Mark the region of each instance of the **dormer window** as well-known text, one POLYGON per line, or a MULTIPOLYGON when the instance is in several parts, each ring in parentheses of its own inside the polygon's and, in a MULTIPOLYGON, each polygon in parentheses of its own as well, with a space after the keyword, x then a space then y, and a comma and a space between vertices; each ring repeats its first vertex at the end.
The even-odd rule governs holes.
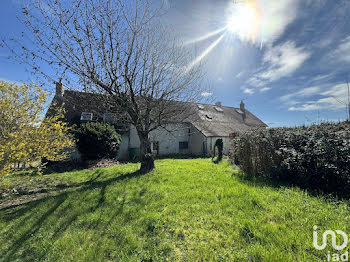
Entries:
POLYGON ((214 107, 216 111, 220 112, 224 112, 223 109, 217 106, 214 107))
POLYGON ((198 107, 198 109, 203 110, 204 108, 204 106, 199 104, 197 105, 198 107))
POLYGON ((92 121, 93 115, 93 113, 83 112, 82 112, 80 120, 83 121, 92 121))
POLYGON ((212 120, 212 116, 210 114, 206 114, 207 121, 208 120, 212 120))
POLYGON ((245 113, 240 110, 240 109, 236 109, 236 112, 242 115, 245 113))
POLYGON ((104 120, 104 122, 113 124, 114 123, 115 123, 117 119, 115 114, 113 113, 105 113, 103 118, 104 120))

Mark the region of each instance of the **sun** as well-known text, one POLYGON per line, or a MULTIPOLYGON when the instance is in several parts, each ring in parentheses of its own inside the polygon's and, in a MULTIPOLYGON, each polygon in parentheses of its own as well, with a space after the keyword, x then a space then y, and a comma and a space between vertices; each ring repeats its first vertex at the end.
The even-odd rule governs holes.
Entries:
POLYGON ((246 2, 233 4, 230 9, 229 12, 226 27, 228 31, 232 34, 238 35, 241 39, 255 41, 259 34, 261 26, 261 16, 259 8, 255 1, 248 1, 246 2))

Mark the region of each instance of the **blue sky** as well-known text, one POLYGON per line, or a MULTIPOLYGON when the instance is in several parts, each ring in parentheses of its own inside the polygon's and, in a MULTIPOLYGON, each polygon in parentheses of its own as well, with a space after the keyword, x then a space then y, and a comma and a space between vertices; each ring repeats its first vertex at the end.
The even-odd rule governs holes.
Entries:
MULTIPOLYGON (((347 88, 346 82, 350 74, 350 0, 344 0, 253 0, 249 1, 199 0, 163 0, 169 11, 163 21, 171 25, 184 41, 195 48, 197 57, 201 57, 206 69, 208 82, 212 88, 210 96, 214 101, 220 101, 225 105, 238 107, 241 99, 245 99, 246 107, 271 126, 289 126, 314 123, 321 120, 340 120, 346 118, 347 88)), ((0 14, 1 36, 20 36, 24 29, 16 18, 20 11, 20 0, 1 0, 0 14)), ((24 66, 5 59, 8 53, 5 49, 0 49, 0 78, 7 80, 26 81, 35 80, 26 71, 24 66)), ((47 89, 53 90, 54 84, 48 83, 47 89)))

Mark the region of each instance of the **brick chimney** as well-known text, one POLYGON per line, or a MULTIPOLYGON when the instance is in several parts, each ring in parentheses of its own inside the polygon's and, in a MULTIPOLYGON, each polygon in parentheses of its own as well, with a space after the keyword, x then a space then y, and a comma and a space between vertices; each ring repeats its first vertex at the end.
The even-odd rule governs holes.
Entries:
POLYGON ((61 81, 63 80, 61 79, 60 78, 58 82, 56 82, 56 97, 58 97, 62 98, 64 94, 64 87, 61 81))
POLYGON ((215 103, 215 105, 221 107, 222 105, 223 104, 219 101, 215 103))

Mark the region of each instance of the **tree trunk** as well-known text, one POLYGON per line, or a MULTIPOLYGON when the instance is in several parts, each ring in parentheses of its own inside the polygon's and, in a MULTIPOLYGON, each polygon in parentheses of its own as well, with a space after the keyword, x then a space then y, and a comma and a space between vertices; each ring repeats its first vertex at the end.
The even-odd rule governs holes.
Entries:
POLYGON ((139 131, 139 135, 141 146, 140 145, 141 157, 141 171, 146 173, 154 169, 154 161, 153 156, 151 150, 151 144, 148 137, 148 134, 143 134, 140 132, 139 131))

